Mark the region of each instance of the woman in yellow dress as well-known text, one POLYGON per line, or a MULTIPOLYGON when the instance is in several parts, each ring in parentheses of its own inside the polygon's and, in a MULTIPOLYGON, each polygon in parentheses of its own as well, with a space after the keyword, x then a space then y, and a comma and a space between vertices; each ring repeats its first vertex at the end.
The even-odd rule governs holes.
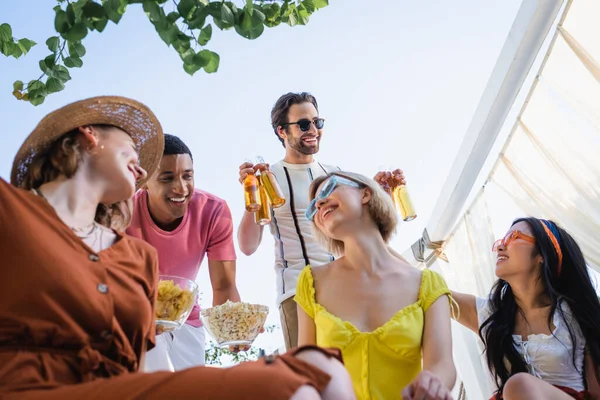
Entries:
POLYGON ((359 400, 417 399, 422 400, 452 399, 450 392, 456 380, 456 371, 453 363, 450 319, 451 303, 450 293, 442 276, 428 269, 418 270, 391 252, 387 243, 396 229, 397 217, 392 200, 375 181, 361 175, 347 172, 335 172, 315 180, 310 187, 311 202, 305 215, 314 222, 315 233, 333 254, 341 257, 326 265, 304 269, 299 277, 295 299, 298 304, 299 332, 299 345, 315 345, 340 348, 359 400))

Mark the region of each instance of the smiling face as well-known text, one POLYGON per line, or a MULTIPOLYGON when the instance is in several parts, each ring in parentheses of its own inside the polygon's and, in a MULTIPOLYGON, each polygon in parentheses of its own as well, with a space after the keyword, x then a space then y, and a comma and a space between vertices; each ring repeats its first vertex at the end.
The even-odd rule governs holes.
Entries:
POLYGON ((521 221, 512 226, 503 239, 497 241, 494 247, 497 254, 497 260, 495 273, 497 277, 507 281, 516 277, 536 276, 540 274, 540 269, 543 259, 540 254, 535 254, 535 240, 531 228, 527 222, 521 221))
POLYGON ((101 202, 111 204, 130 199, 136 191, 136 182, 146 177, 146 171, 139 166, 139 160, 136 146, 132 138, 124 131, 115 127, 102 128, 86 127, 80 128, 83 135, 81 144, 86 148, 90 148, 90 143, 94 143, 90 152, 85 154, 86 160, 90 167, 90 171, 93 175, 93 180, 97 182, 105 182, 105 192, 101 202))
POLYGON ((190 155, 185 154, 164 155, 159 166, 159 167, 146 184, 148 195, 148 204, 150 213, 156 224, 164 230, 169 230, 174 229, 173 225, 177 226, 182 218, 186 214, 188 205, 194 193, 194 176, 193 163, 190 155))
MULTIPOLYGON (((317 129, 315 123, 311 123, 307 131, 301 131, 299 124, 292 124, 279 128, 279 134, 284 140, 287 149, 294 151, 303 155, 312 155, 318 152, 323 129, 317 129)), ((287 119, 287 123, 294 123, 303 120, 315 121, 319 116, 317 109, 312 103, 308 102, 297 104, 293 104, 289 109, 287 119)))
POLYGON ((333 239, 339 239, 344 236, 349 227, 362 217, 365 211, 364 206, 368 204, 371 197, 371 191, 366 188, 361 188, 358 183, 348 179, 334 175, 321 183, 317 189, 315 198, 309 207, 310 213, 315 224, 325 235, 333 239))

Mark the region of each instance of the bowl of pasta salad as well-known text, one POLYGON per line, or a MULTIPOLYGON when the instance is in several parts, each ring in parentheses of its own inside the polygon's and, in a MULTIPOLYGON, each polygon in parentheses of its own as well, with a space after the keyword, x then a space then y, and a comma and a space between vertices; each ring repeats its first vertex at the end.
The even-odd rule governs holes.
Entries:
POLYGON ((183 325, 189 316, 197 300, 199 287, 196 283, 188 279, 176 276, 160 275, 157 290, 157 298, 155 306, 156 328, 158 334, 165 332, 176 330, 183 325))

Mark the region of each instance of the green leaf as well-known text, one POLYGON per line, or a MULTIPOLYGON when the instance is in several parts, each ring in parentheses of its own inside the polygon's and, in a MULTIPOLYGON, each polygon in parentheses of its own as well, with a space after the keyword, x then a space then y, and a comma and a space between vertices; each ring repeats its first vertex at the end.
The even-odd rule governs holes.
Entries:
POLYGON ((156 29, 157 31, 162 40, 168 45, 174 45, 178 39, 178 34, 182 32, 178 29, 176 25, 173 24, 166 27, 168 28, 165 29, 159 29, 157 26, 156 29))
POLYGON ((19 91, 23 90, 24 85, 22 81, 18 80, 13 83, 13 88, 15 91, 19 91))
POLYGON ((12 56, 16 59, 20 58, 23 54, 23 52, 22 50, 17 44, 11 43, 11 50, 12 50, 10 54, 12 56))
POLYGON ((179 13, 175 12, 172 12, 168 14, 166 18, 171 23, 175 23, 181 16, 179 13))
POLYGON ((30 97, 29 101, 32 105, 36 106, 40 105, 44 102, 45 98, 45 96, 39 96, 32 98, 30 97))
POLYGON ((199 70, 202 68, 198 66, 193 63, 184 63, 184 68, 185 72, 192 76, 199 70))
POLYGON ((37 43, 28 39, 24 38, 18 40, 18 45, 24 54, 27 54, 33 46, 35 46, 37 43))
POLYGON ((190 21, 188 21, 188 26, 192 29, 200 29, 204 26, 206 21, 206 17, 209 15, 209 11, 208 7, 202 6, 196 8, 190 21))
POLYGON ((198 42, 201 46, 205 46, 210 40, 212 36, 212 26, 213 25, 209 24, 208 25, 201 29, 201 30, 198 37, 198 42))
POLYGON ((48 93, 55 93, 63 90, 65 86, 63 82, 58 79, 54 78, 49 78, 46 83, 46 88, 48 93))
POLYGON ((15 47, 19 48, 16 44, 11 41, 9 42, 0 42, 0 53, 1 53, 8 57, 8 56, 12 56, 13 52, 15 51, 15 47))
POLYGON ((207 66, 211 59, 211 52, 208 50, 203 50, 194 56, 193 61, 194 64, 200 67, 202 67, 207 66))
POLYGON ((193 58, 195 55, 196 54, 194 50, 192 49, 188 49, 184 51, 179 53, 181 58, 185 65, 186 64, 192 64, 193 62, 193 58))
POLYGON ((67 13, 61 9, 60 9, 56 12, 55 21, 55 29, 58 33, 63 34, 69 31, 71 25, 70 25, 67 17, 67 13))
POLYGON ((221 21, 227 26, 232 26, 235 24, 235 20, 233 12, 227 4, 222 4, 221 9, 221 21))
POLYGON ((83 62, 80 58, 72 57, 68 57, 64 59, 64 63, 66 67, 71 68, 78 68, 82 67, 83 63, 83 62))
POLYGON ((59 65, 54 69, 53 74, 56 78, 64 82, 71 80, 71 77, 69 72, 68 69, 61 65, 59 65))
POLYGON ((212 73, 217 72, 219 66, 220 60, 220 56, 216 53, 212 52, 208 52, 210 53, 210 59, 207 65, 204 66, 204 70, 208 73, 212 73))
POLYGON ((73 26, 75 24, 76 18, 75 11, 72 4, 69 4, 66 9, 66 15, 69 26, 73 26))
POLYGON ((83 39, 87 36, 88 30, 84 23, 79 22, 81 23, 76 23, 72 28, 68 30, 68 32, 62 34, 63 38, 67 39, 69 41, 79 41, 83 39))
POLYGON ((33 80, 29 82, 27 86, 27 89, 29 92, 34 91, 41 91, 45 89, 45 84, 38 80, 33 80))
POLYGON ((86 50, 84 46, 79 42, 70 42, 68 43, 68 47, 69 55, 72 57, 79 58, 83 57, 86 53, 86 50))
POLYGON ((49 50, 53 52, 57 52, 59 48, 60 44, 60 39, 58 36, 54 36, 47 39, 46 44, 47 45, 49 50))
POLYGON ((262 8, 265 15, 267 21, 274 21, 278 18, 280 17, 281 8, 278 3, 273 3, 262 8))
POLYGON ((248 39, 255 39, 259 37, 264 31, 264 24, 265 16, 259 9, 255 9, 251 17, 246 13, 242 13, 240 16, 240 23, 235 26, 236 31, 242 36, 248 39))
POLYGON ((314 6, 316 10, 323 8, 329 5, 329 1, 327 0, 312 0, 314 6))
POLYGON ((110 20, 116 24, 118 24, 126 10, 127 4, 127 0, 105 0, 103 7, 106 15, 110 20))
POLYGON ((177 9, 182 18, 187 21, 191 19, 196 8, 196 1, 194 0, 180 0, 179 4, 177 5, 177 9))
POLYGON ((48 56, 42 61, 44 63, 45 67, 51 70, 52 69, 56 66, 56 58, 55 54, 52 54, 48 56))
POLYGON ((13 41, 12 30, 11 26, 6 23, 4 23, 0 25, 0 42, 11 42, 13 41))
POLYGON ((300 4, 297 8, 295 14, 296 14, 298 18, 298 22, 300 25, 304 25, 308 24, 309 20, 310 14, 306 8, 303 4, 300 4))
POLYGON ((85 17, 93 21, 99 21, 103 19, 107 16, 105 11, 102 5, 92 1, 90 1, 83 6, 82 10, 85 17))
POLYGON ((95 30, 99 32, 102 32, 105 28, 108 23, 109 20, 108 17, 105 17, 105 18, 98 21, 94 21, 92 25, 95 30))
POLYGON ((305 7, 309 14, 311 14, 316 10, 313 0, 304 0, 300 3, 305 7))
POLYGON ((150 0, 146 0, 143 4, 143 8, 145 12, 151 21, 152 22, 156 22, 161 20, 164 15, 164 12, 162 8, 156 3, 150 0))
POLYGON ((294 5, 290 6, 290 12, 288 16, 287 24, 292 27, 296 26, 298 23, 298 17, 297 10, 294 5))

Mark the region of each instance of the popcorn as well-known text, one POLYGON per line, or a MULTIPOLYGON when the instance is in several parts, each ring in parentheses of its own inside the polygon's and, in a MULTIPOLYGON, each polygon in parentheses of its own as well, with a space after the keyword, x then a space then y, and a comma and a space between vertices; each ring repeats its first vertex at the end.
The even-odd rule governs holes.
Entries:
POLYGON ((257 305, 246 303, 228 301, 221 305, 206 309, 201 312, 203 322, 207 330, 220 345, 239 344, 251 344, 259 333, 265 322, 268 314, 268 307, 263 305, 257 305))

